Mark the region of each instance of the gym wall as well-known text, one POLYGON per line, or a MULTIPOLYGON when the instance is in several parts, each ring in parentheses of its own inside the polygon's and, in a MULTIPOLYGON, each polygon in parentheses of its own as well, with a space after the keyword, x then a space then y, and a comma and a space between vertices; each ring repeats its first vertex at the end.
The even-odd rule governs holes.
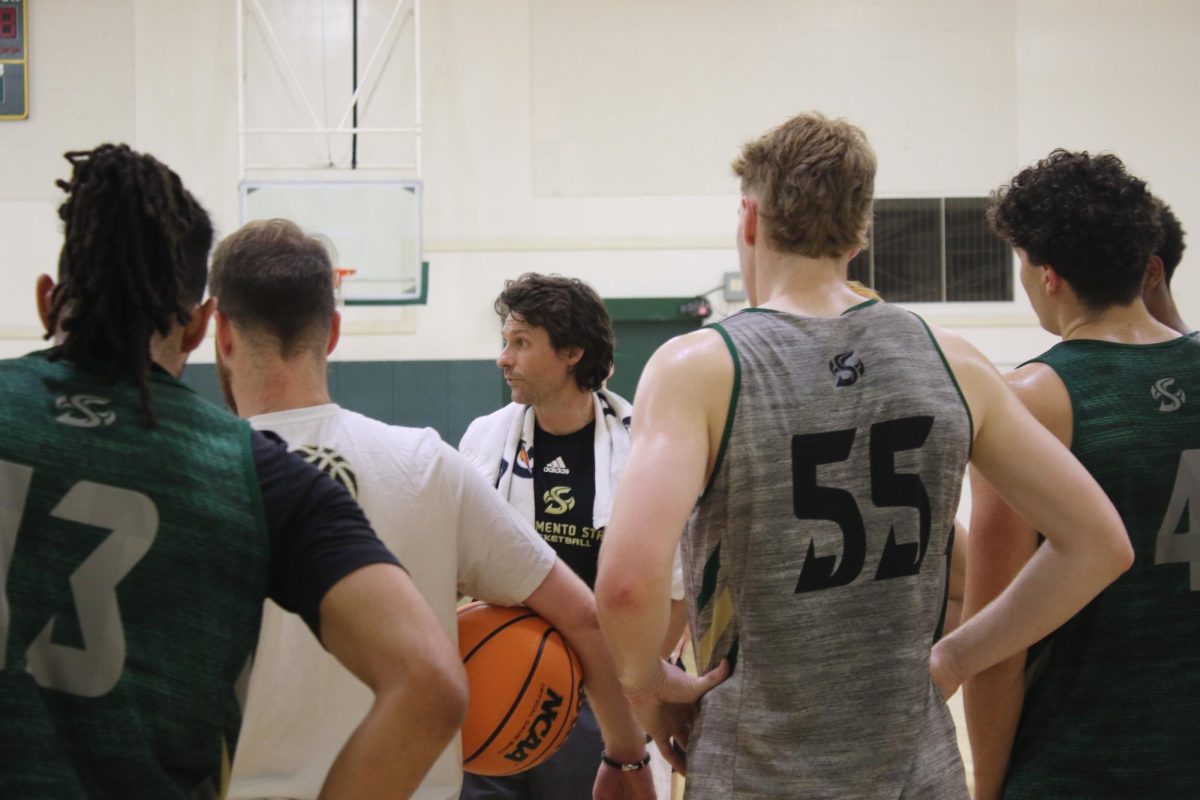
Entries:
MULTIPOLYGON (((425 258, 431 263, 428 305, 386 311, 352 309, 337 359, 350 362, 491 362, 500 344, 491 302, 505 278, 530 270, 578 275, 608 298, 689 296, 718 286, 723 272, 735 269, 736 183, 727 168, 740 143, 796 111, 815 108, 862 124, 880 156, 880 197, 982 195, 1056 146, 1116 151, 1174 207, 1186 226, 1200 232, 1200 185, 1192 149, 1200 108, 1180 101, 1177 89, 1200 80, 1200 5, 1183 0, 897 0, 758 0, 753 5, 691 0, 611 0, 602 7, 579 0, 437 0, 423 3, 425 258)), ((221 234, 238 226, 236 0, 96 0, 86 3, 33 3, 31 10, 29 121, 0 123, 0 240, 8 246, 0 267, 0 358, 40 346, 31 290, 37 273, 53 271, 61 237, 54 211, 61 197, 52 180, 67 173, 62 151, 123 139, 172 165, 213 214, 221 234)), ((964 334, 1002 366, 1012 365, 1049 344, 1020 293, 1014 303, 912 306, 964 334)), ((1187 256, 1174 285, 1185 318, 1200 306, 1200 279, 1187 256)), ((212 361, 207 344, 194 360, 212 361)))

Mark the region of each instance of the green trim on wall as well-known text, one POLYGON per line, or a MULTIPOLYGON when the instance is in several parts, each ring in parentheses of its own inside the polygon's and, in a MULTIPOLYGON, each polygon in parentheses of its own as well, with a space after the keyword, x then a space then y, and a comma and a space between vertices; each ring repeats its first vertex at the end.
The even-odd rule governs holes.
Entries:
POLYGON ((685 297, 619 298, 605 299, 604 301, 613 322, 634 321, 686 321, 696 319, 680 312, 680 307, 697 299, 695 296, 685 297))
POLYGON ((680 307, 695 301, 696 296, 688 297, 620 298, 605 300, 613 325, 616 340, 615 371, 608 383, 609 388, 630 401, 635 399, 636 388, 644 366, 657 348, 672 337, 687 333, 701 327, 703 320, 680 312, 680 307))
POLYGON ((418 297, 403 299, 344 299, 344 306, 394 306, 417 305, 426 305, 428 301, 429 273, 429 261, 422 261, 421 269, 420 290, 418 297))

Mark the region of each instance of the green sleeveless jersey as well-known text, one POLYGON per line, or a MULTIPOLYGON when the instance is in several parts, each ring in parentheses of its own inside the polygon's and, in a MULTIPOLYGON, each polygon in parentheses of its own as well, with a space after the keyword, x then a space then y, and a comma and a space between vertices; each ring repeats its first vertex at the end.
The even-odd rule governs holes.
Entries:
POLYGON ((248 425, 207 402, 162 371, 149 376, 158 425, 148 429, 136 386, 36 354, 0 363, 0 573, 0 797, 16 797, 5 778, 20 776, 25 797, 201 798, 218 796, 241 719, 234 688, 252 652, 268 580, 269 541, 252 457, 248 425))
POLYGON ((1069 391, 1073 415, 1072 450, 1106 492, 1122 516, 1135 552, 1133 567, 1047 640, 1031 664, 1031 680, 1012 754, 1005 794, 1007 798, 1196 798, 1200 792, 1200 342, 1189 336, 1163 343, 1139 346, 1084 340, 1062 342, 1035 360, 1053 368, 1069 391))

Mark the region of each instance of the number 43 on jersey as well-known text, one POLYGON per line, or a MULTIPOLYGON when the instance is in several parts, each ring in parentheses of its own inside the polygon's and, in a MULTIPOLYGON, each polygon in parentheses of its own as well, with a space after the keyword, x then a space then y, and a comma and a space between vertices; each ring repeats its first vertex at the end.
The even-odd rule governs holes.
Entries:
MULTIPOLYGON (((72 572, 69 581, 84 643, 83 649, 53 643, 56 616, 50 616, 25 652, 28 671, 40 686, 86 697, 101 697, 116 685, 125 667, 126 645, 115 586, 150 550, 158 529, 158 512, 152 500, 142 493, 87 481, 77 481, 50 512, 55 518, 109 530, 111 534, 72 572)), ((0 670, 6 666, 11 610, 8 597, 8 578, 34 471, 32 467, 0 460, 0 670)))

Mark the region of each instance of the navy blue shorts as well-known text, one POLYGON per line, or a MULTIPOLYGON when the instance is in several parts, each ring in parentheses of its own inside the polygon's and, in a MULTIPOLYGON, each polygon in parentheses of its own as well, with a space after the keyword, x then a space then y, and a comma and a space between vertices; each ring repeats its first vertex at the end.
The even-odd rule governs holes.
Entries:
POLYGON ((589 704, 585 702, 574 727, 559 750, 544 763, 516 775, 501 777, 487 777, 465 773, 460 800, 590 800, 604 745, 598 724, 589 704))

